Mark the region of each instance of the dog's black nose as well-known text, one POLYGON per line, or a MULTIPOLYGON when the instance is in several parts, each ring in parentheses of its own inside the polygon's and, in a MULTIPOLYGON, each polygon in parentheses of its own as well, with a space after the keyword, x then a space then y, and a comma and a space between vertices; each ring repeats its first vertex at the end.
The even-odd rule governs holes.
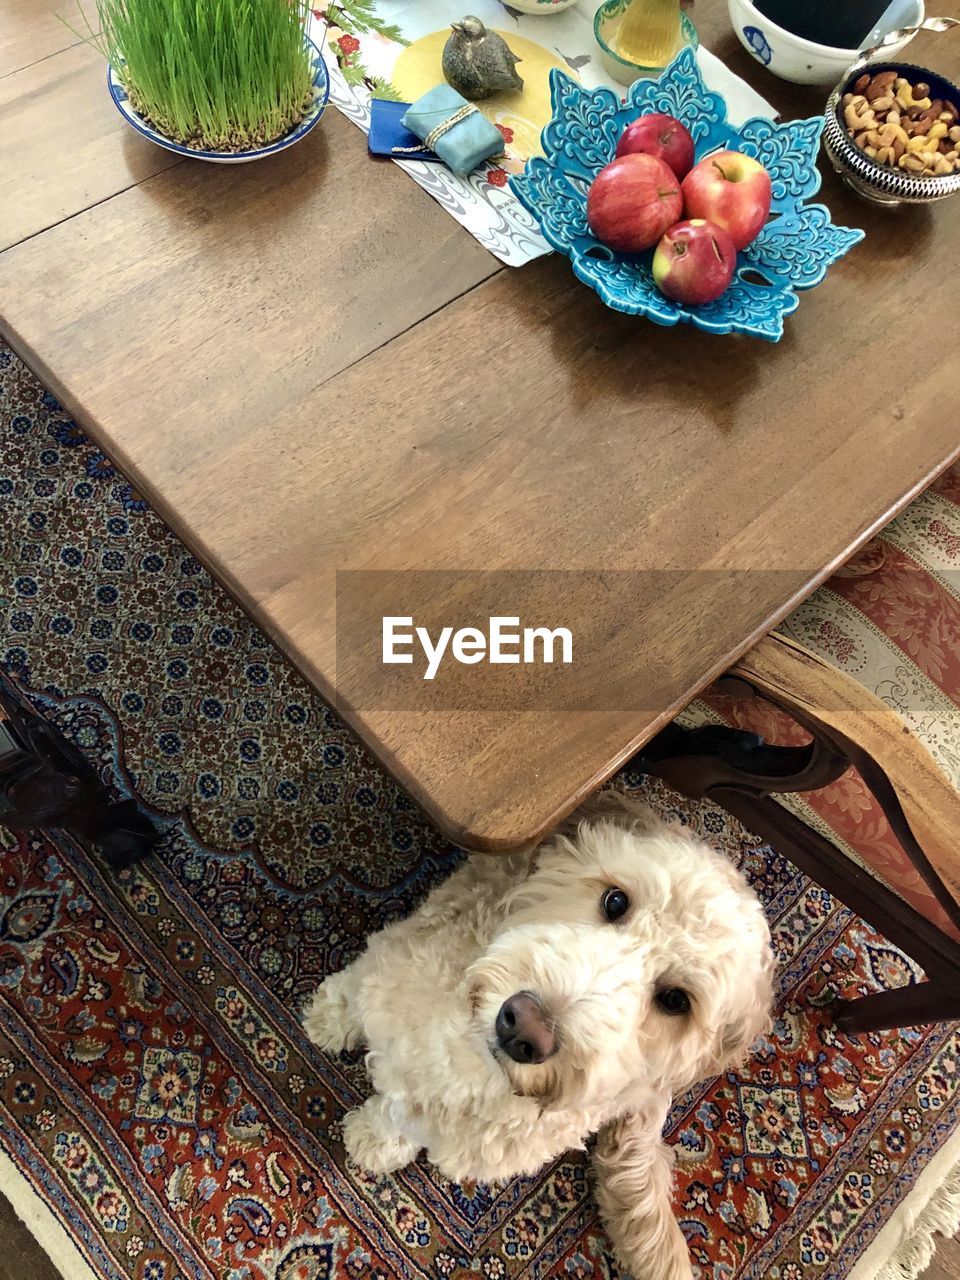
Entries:
POLYGON ((501 1049, 515 1062, 525 1064, 539 1064, 553 1056, 558 1050, 557 1039, 539 1002, 535 996, 525 991, 513 995, 504 1002, 497 1015, 495 1026, 497 1041, 501 1049))

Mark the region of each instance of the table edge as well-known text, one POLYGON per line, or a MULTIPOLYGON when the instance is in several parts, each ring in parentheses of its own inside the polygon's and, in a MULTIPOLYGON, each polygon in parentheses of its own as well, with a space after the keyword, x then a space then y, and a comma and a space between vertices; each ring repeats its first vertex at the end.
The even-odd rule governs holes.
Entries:
POLYGON ((508 854, 532 849, 638 752, 652 737, 771 630, 954 463, 960 460, 960 446, 911 486, 906 493, 871 522, 854 540, 748 634, 744 641, 711 666, 695 687, 641 727, 611 758, 596 766, 582 785, 540 819, 517 831, 503 825, 474 830, 468 820, 451 813, 366 729, 362 719, 309 660, 282 636, 256 603, 248 603, 243 590, 230 573, 217 568, 217 557, 188 532, 184 533, 176 514, 124 454, 116 450, 96 421, 72 401, 68 390, 39 356, 19 336, 6 317, 0 314, 0 334, 145 499, 151 508, 250 619, 271 639, 282 655, 335 712, 382 767, 398 781, 439 831, 458 846, 473 852, 508 854))

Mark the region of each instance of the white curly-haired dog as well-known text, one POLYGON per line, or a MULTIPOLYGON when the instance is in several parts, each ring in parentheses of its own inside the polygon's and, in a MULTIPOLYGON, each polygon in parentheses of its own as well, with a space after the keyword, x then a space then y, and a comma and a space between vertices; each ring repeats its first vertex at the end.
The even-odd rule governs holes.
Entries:
POLYGON ((572 822, 532 855, 474 855, 409 918, 372 936, 360 958, 322 983, 305 1014, 306 1034, 324 1050, 337 1051, 366 1044, 374 1094, 344 1120, 346 1151, 359 1166, 376 1174, 401 1168, 426 1149, 429 1159, 451 1180, 500 1181, 529 1173, 600 1132, 594 1156, 599 1204, 617 1251, 639 1280, 684 1280, 692 1274, 686 1245, 671 1209, 671 1158, 660 1136, 673 1093, 740 1061, 768 1018, 773 963, 768 929, 757 898, 731 863, 679 827, 668 826, 630 799, 606 797, 593 815, 572 822))

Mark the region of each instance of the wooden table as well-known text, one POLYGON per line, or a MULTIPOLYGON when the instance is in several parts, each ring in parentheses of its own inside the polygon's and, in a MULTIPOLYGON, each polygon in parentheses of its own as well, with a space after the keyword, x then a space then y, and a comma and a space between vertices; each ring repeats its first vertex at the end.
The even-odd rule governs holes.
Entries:
MULTIPOLYGON (((334 111, 293 151, 238 170, 177 161, 125 130, 107 99, 97 58, 49 22, 50 4, 13 0, 19 22, 0 50, 0 302, 2 332, 165 519, 451 837, 473 848, 512 849, 537 839, 960 454, 954 337, 960 317, 957 205, 888 213, 859 202, 827 173, 822 194, 838 222, 864 227, 868 237, 801 304, 779 346, 659 328, 609 311, 554 257, 517 271, 504 269, 396 168, 368 160, 361 135, 334 111), (379 666, 381 614, 460 626, 519 611, 527 624, 567 625, 576 637, 573 667, 446 667, 429 686, 414 669, 379 666)), ((774 82, 738 48, 719 0, 699 0, 695 15, 705 41, 788 115, 816 113, 826 94, 774 82)), ((924 37, 914 59, 960 72, 960 41, 924 37)))

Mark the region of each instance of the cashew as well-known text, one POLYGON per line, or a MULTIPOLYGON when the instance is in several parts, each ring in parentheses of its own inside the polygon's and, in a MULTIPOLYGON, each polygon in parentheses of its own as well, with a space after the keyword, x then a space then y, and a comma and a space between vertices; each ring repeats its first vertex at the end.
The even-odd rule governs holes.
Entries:
POLYGON ((960 171, 960 106, 945 99, 932 99, 930 85, 921 82, 914 85, 894 71, 885 71, 872 76, 865 72, 842 97, 840 107, 851 141, 868 157, 882 165, 899 168, 910 174, 943 175, 960 171))

